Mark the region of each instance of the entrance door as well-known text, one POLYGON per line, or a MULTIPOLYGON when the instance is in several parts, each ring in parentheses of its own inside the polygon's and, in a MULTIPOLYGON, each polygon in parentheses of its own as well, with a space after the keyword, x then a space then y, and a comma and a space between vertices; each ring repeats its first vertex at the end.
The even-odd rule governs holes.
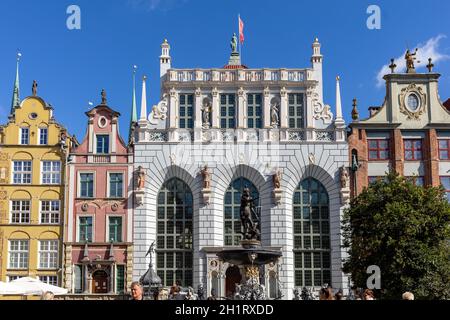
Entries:
POLYGON ((100 271, 96 271, 93 275, 93 280, 92 278, 93 283, 92 286, 94 295, 95 294, 99 294, 108 293, 108 276, 106 272, 102 270, 98 270, 100 271))
POLYGON ((239 268, 236 266, 232 266, 234 267, 229 267, 226 272, 225 297, 232 297, 235 292, 235 288, 236 288, 235 284, 240 284, 242 279, 242 277, 239 268))

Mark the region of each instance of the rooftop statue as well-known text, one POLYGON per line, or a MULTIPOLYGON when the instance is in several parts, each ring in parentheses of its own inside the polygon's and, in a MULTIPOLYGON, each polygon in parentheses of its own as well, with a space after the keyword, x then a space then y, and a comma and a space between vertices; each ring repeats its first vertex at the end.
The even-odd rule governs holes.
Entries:
POLYGON ((416 56, 418 49, 416 48, 414 53, 411 53, 409 49, 407 51, 405 55, 405 57, 407 68, 407 73, 414 73, 415 71, 414 60, 416 60, 416 56))
POLYGON ((233 35, 230 43, 232 51, 232 53, 236 53, 237 51, 237 38, 236 33, 233 33, 233 35))

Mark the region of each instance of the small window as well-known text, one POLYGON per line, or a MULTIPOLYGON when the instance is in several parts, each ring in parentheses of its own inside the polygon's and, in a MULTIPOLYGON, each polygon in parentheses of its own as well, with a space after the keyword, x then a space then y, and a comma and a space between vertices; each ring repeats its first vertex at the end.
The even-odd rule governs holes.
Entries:
POLYGON ((39 268, 42 269, 56 269, 58 266, 58 240, 43 240, 39 241, 39 268))
POLYGON ((29 116, 30 119, 33 120, 37 119, 38 116, 37 113, 30 113, 29 116))
POLYGON ((29 128, 21 128, 21 137, 20 144, 23 145, 28 145, 29 143, 29 128))
POLYGON ((28 269, 29 251, 29 240, 9 240, 9 269, 28 269))
POLYGON ((110 173, 109 176, 109 196, 112 198, 122 198, 123 196, 123 174, 121 173, 110 173))
POLYGON ((13 164, 13 183, 16 184, 31 184, 32 161, 14 161, 13 164))
POLYGON ((41 202, 41 210, 40 223, 43 224, 59 224, 60 218, 60 201, 56 200, 44 200, 42 201, 41 202))
POLYGON ((92 217, 79 217, 79 242, 92 242, 93 238, 92 231, 93 224, 92 221, 92 217))
POLYGON ((61 162, 57 161, 43 161, 42 164, 42 184, 58 184, 60 183, 61 171, 61 162))
POLYGON ((114 242, 122 242, 122 217, 109 217, 109 241, 114 242))
POLYGON ((422 140, 420 139, 404 139, 404 154, 405 160, 411 161, 418 160, 422 160, 422 140))
POLYGON ((448 201, 450 202, 450 176, 441 176, 440 179, 441 184, 444 188, 447 196, 448 201))
POLYGON ((450 160, 450 139, 439 139, 438 141, 439 155, 439 159, 442 160, 450 160))
POLYGON ((93 195, 94 174, 92 173, 80 173, 80 185, 79 183, 80 191, 80 197, 85 198, 93 198, 94 194, 93 195))
POLYGON ((371 160, 388 160, 389 158, 389 141, 386 139, 369 139, 368 142, 368 159, 371 160))
POLYGON ((48 128, 40 128, 39 131, 40 132, 39 143, 41 145, 47 145, 48 143, 48 128))
POLYGON ((97 135, 97 154, 108 154, 109 152, 109 135, 97 135))
POLYGON ((31 212, 30 207, 30 201, 28 200, 13 200, 11 203, 11 223, 16 224, 29 224, 30 222, 30 216, 31 212))

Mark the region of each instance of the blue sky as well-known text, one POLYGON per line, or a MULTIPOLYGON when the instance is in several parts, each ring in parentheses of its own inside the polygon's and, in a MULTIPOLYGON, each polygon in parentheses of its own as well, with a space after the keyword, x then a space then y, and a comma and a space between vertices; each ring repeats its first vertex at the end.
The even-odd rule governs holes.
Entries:
MULTIPOLYGON (((159 96, 159 66, 160 44, 165 37, 171 44, 172 66, 176 68, 221 67, 227 62, 229 55, 229 41, 233 32, 237 32, 237 13, 244 19, 246 39, 243 50, 243 63, 251 67, 278 67, 297 68, 310 67, 311 43, 316 35, 322 44, 324 59, 324 100, 334 108, 335 100, 335 77, 340 74, 343 106, 346 120, 350 119, 351 102, 354 97, 358 98, 361 116, 367 116, 367 106, 382 104, 384 97, 384 88, 376 77, 391 58, 397 58, 403 55, 407 46, 413 48, 419 45, 424 47, 423 51, 438 58, 435 70, 442 74, 439 93, 443 101, 450 97, 450 24, 448 17, 450 2, 445 0, 417 1, 405 0, 383 1, 348 0, 344 1, 244 0, 70 0, 1 0, 0 5, 0 122, 5 124, 10 107, 17 48, 22 54, 20 76, 22 98, 31 94, 31 86, 34 79, 38 80, 38 94, 54 106, 56 118, 81 140, 85 133, 88 102, 100 103, 100 89, 106 88, 109 105, 122 114, 120 125, 122 134, 126 139, 131 108, 132 66, 137 64, 139 80, 144 74, 148 76, 148 105, 157 104, 159 96), (369 30, 366 25, 367 9, 373 3, 381 8, 381 30, 369 30), (81 10, 81 30, 67 30, 67 6, 77 4, 81 10)), ((136 96, 140 105, 140 85, 136 96)), ((398 66, 405 68, 402 60, 398 66)))

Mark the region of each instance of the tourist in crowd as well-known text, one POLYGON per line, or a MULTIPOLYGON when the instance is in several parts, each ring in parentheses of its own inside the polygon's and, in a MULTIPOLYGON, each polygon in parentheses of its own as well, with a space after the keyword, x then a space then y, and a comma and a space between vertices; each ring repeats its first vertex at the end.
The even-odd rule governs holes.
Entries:
POLYGON ((142 285, 138 282, 136 281, 132 283, 130 288, 131 290, 131 300, 144 300, 143 290, 142 285))
POLYGON ((172 286, 169 293, 169 299, 172 300, 177 300, 179 294, 181 289, 180 287, 181 283, 179 280, 176 280, 174 284, 172 286))
POLYGON ((334 300, 333 290, 331 286, 327 286, 326 289, 324 286, 320 291, 319 296, 319 300, 334 300))
POLYGON ((49 291, 47 291, 43 293, 41 297, 41 300, 54 300, 54 296, 53 292, 49 291))
POLYGON ((209 300, 217 300, 216 293, 214 288, 211 289, 211 295, 206 299, 209 300))
POLYGON ((343 300, 343 293, 342 289, 338 289, 340 290, 335 294, 334 299, 337 300, 343 300))
POLYGON ((405 300, 414 300, 414 294, 411 292, 405 292, 404 294, 403 292, 402 299, 405 300))
POLYGON ((365 298, 362 300, 375 300, 374 294, 372 290, 370 289, 366 289, 363 294, 363 298, 365 298))

